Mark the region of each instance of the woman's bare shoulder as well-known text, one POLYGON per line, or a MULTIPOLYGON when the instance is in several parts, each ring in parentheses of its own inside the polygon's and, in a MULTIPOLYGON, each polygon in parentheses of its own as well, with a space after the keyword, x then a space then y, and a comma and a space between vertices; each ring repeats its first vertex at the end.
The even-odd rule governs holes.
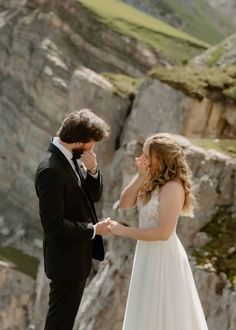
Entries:
POLYGON ((168 194, 166 195, 172 194, 170 195, 177 194, 184 194, 184 188, 181 182, 177 180, 170 180, 172 181, 168 181, 162 188, 161 187, 160 194, 168 194))

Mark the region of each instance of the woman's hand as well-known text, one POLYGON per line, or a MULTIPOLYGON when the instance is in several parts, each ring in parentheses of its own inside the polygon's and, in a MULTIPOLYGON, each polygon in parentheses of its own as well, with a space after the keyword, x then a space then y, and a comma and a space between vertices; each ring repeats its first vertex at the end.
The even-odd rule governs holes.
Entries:
POLYGON ((125 232, 126 226, 119 224, 117 221, 111 220, 109 222, 108 228, 111 232, 112 233, 119 236, 124 236, 125 232))
POLYGON ((136 157, 135 160, 135 164, 137 168, 139 177, 143 179, 144 179, 148 176, 150 172, 150 168, 149 163, 145 157, 143 153, 140 157, 136 157))

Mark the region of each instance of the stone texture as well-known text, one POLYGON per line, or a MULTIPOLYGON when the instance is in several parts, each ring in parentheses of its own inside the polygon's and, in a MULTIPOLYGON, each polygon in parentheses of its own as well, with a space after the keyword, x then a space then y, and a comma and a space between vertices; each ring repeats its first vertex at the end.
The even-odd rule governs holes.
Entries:
POLYGON ((54 134, 67 110, 66 98, 71 72, 76 64, 66 58, 54 42, 49 37, 49 31, 53 32, 52 17, 50 13, 41 14, 37 12, 29 13, 25 17, 20 10, 16 15, 7 16, 5 24, 0 30, 0 42, 5 44, 1 47, 0 53, 5 59, 3 65, 0 69, 0 114, 1 118, 0 129, 2 137, 0 144, 1 179, 0 192, 1 197, 0 208, 0 214, 6 218, 10 231, 10 236, 14 236, 15 229, 30 222, 32 226, 39 227, 37 212, 37 201, 35 197, 33 180, 37 164, 49 142, 50 136, 54 134), (7 37, 3 37, 7 31, 7 37))
POLYGON ((188 137, 211 138, 236 138, 236 108, 234 104, 215 102, 205 98, 201 101, 186 96, 182 92, 178 91, 166 84, 162 83, 156 79, 148 79, 144 81, 137 92, 136 98, 132 107, 132 111, 127 121, 123 136, 125 142, 136 138, 141 139, 155 131, 177 133, 188 137))
POLYGON ((0 9, 1 7, 5 9, 20 7, 25 6, 25 5, 27 1, 28 0, 0 0, 0 9))
POLYGON ((232 330, 236 329, 236 316, 235 312, 236 308, 236 294, 232 291, 224 273, 221 273, 218 277, 214 272, 207 270, 203 270, 196 266, 193 273, 197 286, 199 294, 201 298, 202 303, 205 309, 209 330, 232 330))
POLYGON ((210 65, 212 65, 222 67, 233 65, 236 63, 236 34, 233 34, 233 35, 229 37, 220 43, 216 45, 209 48, 208 50, 197 56, 191 61, 191 63, 198 66, 199 67, 206 67, 210 65))
POLYGON ((154 79, 148 79, 141 85, 134 103, 133 105, 131 114, 127 121, 123 138, 124 142, 134 139, 142 139, 155 132, 165 132, 180 133, 182 129, 183 121, 186 114, 185 109, 185 102, 186 98, 184 94, 175 90, 169 86, 154 79))
POLYGON ((130 101, 128 97, 123 97, 113 92, 114 86, 100 75, 86 68, 82 68, 75 71, 72 77, 70 88, 70 110, 73 111, 76 109, 86 108, 90 108, 110 125, 111 129, 111 134, 109 139, 103 143, 97 145, 96 148, 101 164, 103 168, 109 165, 112 160, 113 155, 128 112, 130 105, 130 101))
MULTIPOLYGON (((224 124, 223 116, 225 109, 223 104, 221 103, 212 103, 211 110, 208 119, 206 127, 204 133, 205 136, 210 137, 214 137, 219 136, 224 134, 224 130, 223 132, 224 127, 223 122, 224 124)), ((233 108, 231 114, 236 110, 234 109, 233 108)))
POLYGON ((42 258, 39 265, 37 277, 34 286, 34 299, 31 306, 30 323, 31 329, 34 330, 42 330, 44 329, 45 319, 48 308, 49 285, 49 281, 46 277, 44 273, 44 266, 42 258))
POLYGON ((0 319, 1 329, 6 330, 17 330, 28 329, 30 321, 31 309, 33 299, 34 285, 34 281, 29 277, 23 274, 12 268, 12 266, 7 263, 0 261, 0 300, 1 304, 0 313, 0 319))
MULTIPOLYGON (((26 233, 32 226, 35 230, 35 234, 40 238, 41 234, 38 216, 38 203, 35 195, 34 184, 34 176, 37 164, 48 146, 51 136, 54 136, 59 127, 62 120, 69 111, 85 107, 89 107, 108 121, 112 128, 111 138, 103 145, 99 146, 98 150, 101 155, 100 164, 106 167, 112 158, 130 103, 129 99, 113 93, 113 86, 96 73, 88 69, 75 70, 82 65, 77 57, 77 49, 72 50, 64 41, 65 34, 61 30, 63 25, 59 17, 52 11, 34 10, 25 8, 24 11, 15 9, 8 10, 2 17, 2 24, 0 24, 0 66, 0 114, 1 118, 0 131, 3 137, 0 142, 0 173, 1 177, 0 192, 0 215, 6 219, 9 229, 8 234, 3 230, 1 240, 13 243, 15 237, 15 227, 19 231, 30 222, 30 227, 27 227, 26 233)), ((27 244, 22 237, 20 245, 28 251, 27 244)), ((31 253, 35 253, 34 248, 31 253)))
MULTIPOLYGON (((97 72, 109 71, 123 73, 133 76, 140 76, 153 66, 158 65, 166 65, 170 62, 160 54, 159 50, 153 48, 129 36, 119 33, 108 28, 107 25, 97 20, 95 16, 78 2, 71 0, 67 0, 62 2, 57 2, 55 9, 59 17, 64 23, 62 27, 63 31, 66 35, 67 43, 78 49, 77 56, 83 65, 97 72)), ((50 6, 50 2, 45 0, 45 6, 50 6)))
POLYGON ((186 101, 187 107, 186 116, 183 122, 183 127, 182 132, 185 136, 190 137, 225 138, 234 139, 236 135, 236 124, 235 119, 236 109, 235 105, 226 103, 214 102, 206 98, 201 101, 194 99, 189 99, 186 101))
POLYGON ((235 106, 230 106, 225 110, 224 117, 230 125, 234 127, 236 131, 236 111, 235 106))
POLYGON ((104 190, 103 194, 105 194, 110 184, 109 180, 110 164, 112 161, 114 153, 119 144, 119 140, 131 103, 128 97, 123 97, 113 92, 114 86, 104 78, 87 68, 81 68, 75 71, 72 77, 70 87, 70 96, 69 100, 70 104, 70 110, 73 111, 76 109, 87 108, 93 109, 93 111, 107 122, 111 128, 111 132, 110 136, 106 141, 99 143, 95 146, 95 153, 96 151, 99 166, 102 170, 104 181, 104 190))
MULTIPOLYGON (((189 109, 183 133, 188 136, 210 137, 235 138, 236 136, 236 108, 234 102, 228 103, 230 102, 215 103, 207 99, 201 101, 195 100, 190 101, 188 107, 189 109)), ((197 66, 199 68, 211 67, 216 66, 222 68, 235 65, 236 61, 236 33, 222 42, 209 48, 208 50, 197 56, 191 61, 191 65, 197 66)), ((226 6, 224 0, 221 5, 226 6)))
POLYGON ((211 101, 207 99, 205 99, 201 102, 198 101, 193 99, 194 100, 190 100, 188 107, 188 113, 183 126, 183 134, 188 137, 193 136, 202 136, 204 131, 205 131, 206 127, 209 129, 207 123, 208 125, 208 120, 211 109, 211 101))

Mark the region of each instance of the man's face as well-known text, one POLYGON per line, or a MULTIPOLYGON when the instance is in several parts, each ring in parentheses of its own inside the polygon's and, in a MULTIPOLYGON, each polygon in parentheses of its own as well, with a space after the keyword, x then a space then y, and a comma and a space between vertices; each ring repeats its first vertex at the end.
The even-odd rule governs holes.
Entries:
POLYGON ((80 158, 82 154, 86 151, 93 150, 95 143, 95 141, 90 141, 92 142, 82 143, 79 142, 74 144, 76 145, 74 147, 72 150, 73 155, 78 159, 80 158))

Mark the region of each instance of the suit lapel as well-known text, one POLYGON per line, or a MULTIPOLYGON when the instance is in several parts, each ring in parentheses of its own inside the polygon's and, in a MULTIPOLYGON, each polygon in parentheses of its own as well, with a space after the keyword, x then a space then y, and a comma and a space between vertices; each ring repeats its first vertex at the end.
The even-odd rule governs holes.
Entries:
MULTIPOLYGON (((63 165, 63 166, 66 170, 71 176, 73 180, 81 191, 84 196, 87 203, 93 215, 94 220, 95 224, 98 220, 97 219, 96 212, 94 208, 89 199, 89 197, 83 187, 81 181, 76 174, 71 165, 67 159, 61 151, 51 142, 49 146, 48 150, 57 156, 60 161, 63 165)), ((82 172, 81 175, 83 175, 82 172)))
POLYGON ((67 159, 61 151, 52 143, 50 143, 48 150, 57 156, 65 169, 71 176, 78 186, 78 183, 81 188, 81 183, 78 178, 71 165, 67 159))

